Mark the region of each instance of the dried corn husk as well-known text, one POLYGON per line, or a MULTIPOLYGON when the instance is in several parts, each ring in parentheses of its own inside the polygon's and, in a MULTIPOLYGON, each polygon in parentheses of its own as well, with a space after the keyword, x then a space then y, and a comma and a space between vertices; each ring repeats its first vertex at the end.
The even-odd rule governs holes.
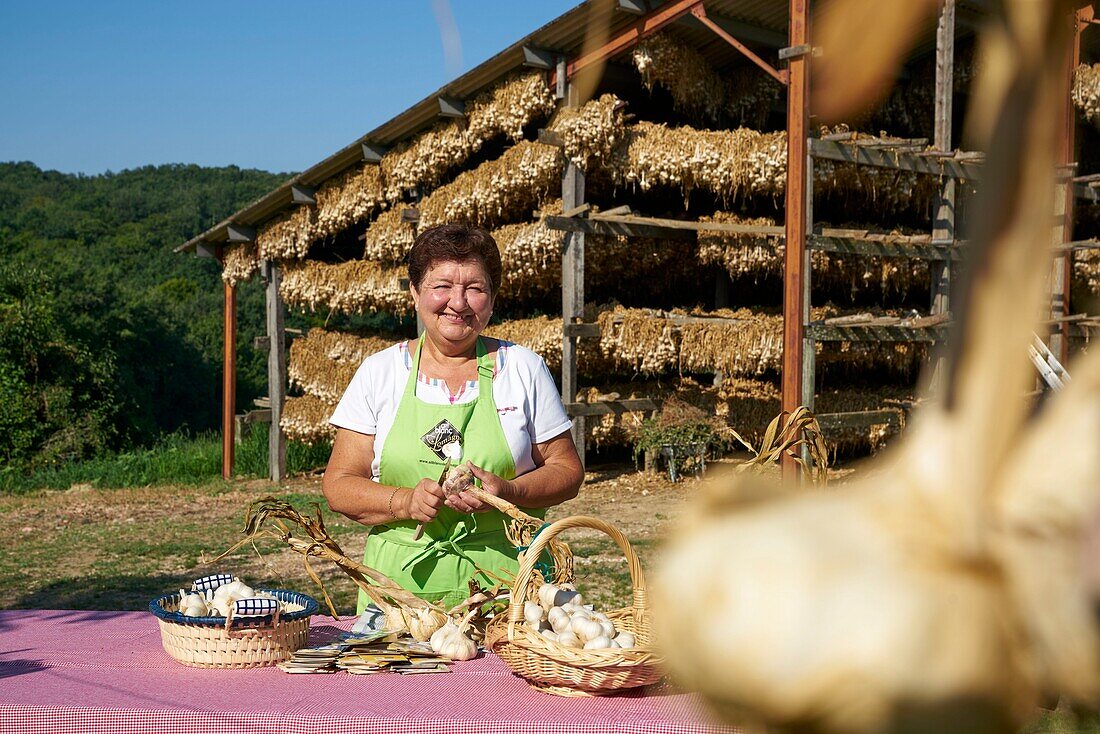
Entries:
POLYGON ((260 263, 257 253, 257 247, 253 244, 242 244, 228 247, 222 263, 222 278, 228 285, 236 285, 247 280, 258 271, 260 263))
POLYGON ((401 316, 411 312, 411 300, 407 288, 402 287, 401 280, 407 276, 403 269, 384 266, 375 262, 356 260, 338 264, 330 264, 313 261, 286 266, 279 291, 288 306, 313 311, 320 310, 332 310, 345 313, 386 312, 401 316))
POLYGON ((299 397, 286 397, 280 425, 287 439, 309 444, 333 440, 335 436, 335 428, 328 423, 336 404, 327 402, 311 395, 306 395, 299 397))
POLYGON ((1100 64, 1089 65, 1081 64, 1075 69, 1072 88, 1072 99, 1074 104, 1086 119, 1095 124, 1100 123, 1100 64))
POLYGON ((400 340, 395 337, 361 337, 345 333, 314 328, 303 338, 296 339, 291 342, 288 364, 288 375, 291 385, 328 403, 338 402, 355 373, 366 357, 390 346, 400 340))
POLYGON ((442 123, 382 157, 381 167, 385 180, 385 195, 389 201, 396 202, 406 193, 436 186, 446 172, 460 165, 485 142, 502 134, 515 141, 522 139, 524 128, 536 120, 549 116, 554 110, 555 100, 540 72, 530 72, 510 77, 501 84, 467 102, 465 120, 442 123))

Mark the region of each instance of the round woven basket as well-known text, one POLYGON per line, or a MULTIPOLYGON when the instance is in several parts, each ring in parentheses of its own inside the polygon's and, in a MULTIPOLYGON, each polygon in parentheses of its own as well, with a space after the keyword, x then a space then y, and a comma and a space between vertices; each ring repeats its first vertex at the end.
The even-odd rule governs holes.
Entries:
POLYGON ((486 633, 486 645, 534 687, 547 693, 566 696, 588 696, 605 694, 657 682, 662 676, 659 661, 652 649, 652 636, 644 575, 637 557, 626 537, 612 525, 600 519, 586 516, 573 516, 557 521, 539 533, 525 554, 515 580, 507 615, 499 615, 489 626, 486 633), (586 650, 566 647, 543 636, 523 623, 523 605, 525 600, 537 600, 533 569, 545 546, 557 535, 567 530, 581 527, 595 529, 609 535, 619 546, 627 560, 633 587, 632 607, 606 612, 616 629, 633 633, 637 643, 635 648, 586 650))
POLYGON ((306 644, 309 636, 309 617, 318 611, 317 601, 308 595, 286 590, 263 590, 281 600, 285 609, 272 615, 241 617, 188 617, 178 611, 179 593, 168 594, 150 602, 149 610, 158 617, 164 650, 173 658, 184 665, 205 668, 247 668, 268 666, 291 657, 292 653, 306 644))

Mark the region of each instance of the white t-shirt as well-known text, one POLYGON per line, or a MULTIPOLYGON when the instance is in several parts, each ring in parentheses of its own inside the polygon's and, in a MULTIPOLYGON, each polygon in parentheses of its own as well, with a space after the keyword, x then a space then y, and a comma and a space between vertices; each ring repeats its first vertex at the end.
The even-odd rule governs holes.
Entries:
MULTIPOLYGON (((498 350, 493 380, 493 395, 504 433, 510 448, 518 476, 536 468, 531 454, 532 444, 545 442, 569 430, 573 424, 566 413, 553 378, 541 357, 525 347, 502 341, 498 350)), ((367 357, 357 371, 329 420, 333 426, 375 436, 372 475, 377 482, 380 476, 380 459, 387 435, 392 426, 411 371, 410 342, 402 342, 367 357)), ((457 395, 450 395, 443 381, 419 378, 416 385, 416 397, 428 403, 444 405, 468 403, 478 399, 478 381, 467 382, 457 395)))

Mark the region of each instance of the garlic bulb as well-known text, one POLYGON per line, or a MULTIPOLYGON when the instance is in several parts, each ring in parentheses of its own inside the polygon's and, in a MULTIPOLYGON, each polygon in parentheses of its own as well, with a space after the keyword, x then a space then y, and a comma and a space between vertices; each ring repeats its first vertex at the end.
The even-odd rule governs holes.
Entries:
POLYGON ((423 642, 429 640, 433 634, 447 622, 447 615, 440 611, 433 608, 415 609, 413 614, 408 617, 408 630, 415 640, 423 642))
POLYGON ((543 629, 540 633, 542 636, 550 640, 557 642, 559 638, 558 634, 552 630, 548 629, 543 629))
POLYGON ((477 645, 465 635, 465 630, 477 610, 472 610, 460 623, 456 624, 453 619, 448 619, 446 623, 430 636, 429 644, 434 652, 450 659, 459 661, 472 659, 477 653, 477 645))
POLYGON ((582 643, 576 635, 571 631, 559 633, 557 641, 560 644, 567 647, 580 648, 582 643))
POLYGON ((616 630, 614 624, 608 620, 598 621, 602 631, 602 634, 607 637, 613 639, 616 635, 616 630))
POLYGON ((629 632, 623 631, 618 633, 614 638, 614 640, 621 648, 631 648, 635 647, 635 636, 629 632))
POLYGON ((543 609, 539 604, 532 601, 524 601, 524 617, 527 622, 539 622, 544 619, 545 613, 543 609))
POLYGON ((603 635, 599 635, 585 642, 583 649, 605 649, 611 647, 612 641, 607 637, 603 635))
POLYGON ((552 607, 547 614, 547 619, 553 630, 557 633, 561 633, 568 629, 571 621, 570 614, 560 607, 552 607))
POLYGON ((563 589, 553 584, 545 583, 539 588, 537 595, 541 606, 547 611, 556 606, 561 607, 571 604, 580 605, 582 601, 581 595, 573 589, 563 589))
POLYGON ((584 617, 578 615, 573 618, 570 625, 570 631, 577 636, 578 639, 584 642, 592 640, 603 635, 603 630, 601 624, 594 620, 584 617))

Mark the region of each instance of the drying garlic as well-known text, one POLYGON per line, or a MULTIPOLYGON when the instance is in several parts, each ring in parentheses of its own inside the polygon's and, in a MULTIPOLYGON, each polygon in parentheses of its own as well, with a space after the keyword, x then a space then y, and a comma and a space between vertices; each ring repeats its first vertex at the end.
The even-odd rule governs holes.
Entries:
POLYGON ((429 640, 433 634, 445 624, 448 618, 446 614, 433 608, 415 609, 414 614, 408 617, 408 629, 415 640, 423 642, 429 640))

